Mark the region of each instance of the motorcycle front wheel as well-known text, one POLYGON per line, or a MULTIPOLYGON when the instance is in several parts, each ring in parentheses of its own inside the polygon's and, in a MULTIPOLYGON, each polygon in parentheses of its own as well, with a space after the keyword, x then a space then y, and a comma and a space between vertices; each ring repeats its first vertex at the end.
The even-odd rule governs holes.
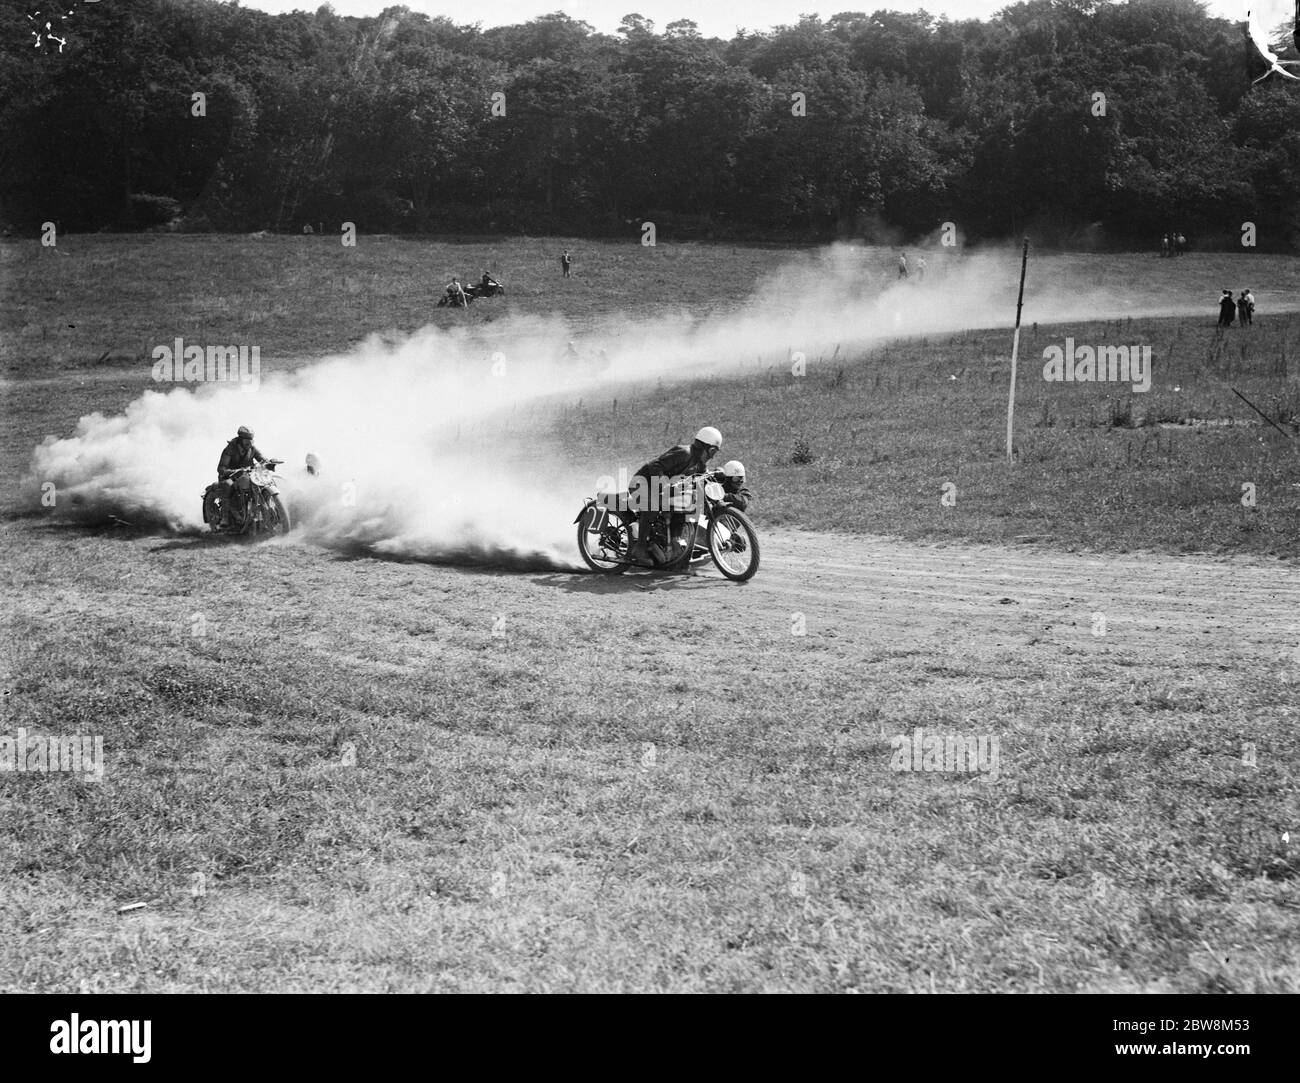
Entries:
POLYGON ((708 534, 709 550, 714 562, 725 577, 737 582, 745 582, 758 571, 760 553, 757 535, 753 525, 744 514, 733 508, 718 508, 709 525, 708 534))
POLYGON ((272 532, 283 535, 288 534, 291 528, 290 517, 279 495, 272 495, 268 508, 274 517, 271 526, 272 532))

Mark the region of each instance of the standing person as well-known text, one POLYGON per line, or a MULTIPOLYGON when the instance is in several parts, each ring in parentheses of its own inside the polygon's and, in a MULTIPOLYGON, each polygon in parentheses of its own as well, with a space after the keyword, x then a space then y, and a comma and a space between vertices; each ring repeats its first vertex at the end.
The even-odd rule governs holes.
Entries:
POLYGON ((561 261, 563 277, 567 278, 571 276, 571 269, 572 259, 570 250, 566 248, 561 255, 561 261))
POLYGON ((927 264, 924 256, 919 256, 916 263, 918 279, 924 281, 927 264))
POLYGON ((1241 325, 1253 325, 1254 298, 1248 288, 1242 291, 1237 302, 1238 317, 1241 325))
POLYGON ((1187 250, 1187 240, 1184 234, 1178 233, 1176 241, 1176 253, 1179 255, 1185 254, 1187 250))
POLYGON ((898 277, 905 280, 908 276, 908 266, 905 252, 900 252, 898 263, 898 277))
POLYGON ((1162 258, 1170 256, 1170 237, 1167 232, 1163 237, 1161 243, 1161 256, 1162 258))
POLYGON ((1220 314, 1218 322, 1218 327, 1230 327, 1233 323, 1236 311, 1236 306, 1230 289, 1224 289, 1220 299, 1220 314))
POLYGON ((452 307, 467 307, 466 295, 462 286, 457 276, 453 276, 451 282, 447 287, 445 291, 446 296, 452 307))

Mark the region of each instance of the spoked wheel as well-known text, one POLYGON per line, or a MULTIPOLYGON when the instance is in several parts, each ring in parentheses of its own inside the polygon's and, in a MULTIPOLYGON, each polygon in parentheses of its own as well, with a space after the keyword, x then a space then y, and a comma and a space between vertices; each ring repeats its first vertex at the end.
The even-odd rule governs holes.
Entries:
POLYGON ((752 524, 744 514, 734 509, 719 510, 709 524, 708 537, 709 552, 724 577, 741 583, 751 578, 758 571, 760 554, 757 534, 752 524))
POLYGON ((272 519, 271 526, 272 532, 283 535, 288 534, 291 528, 291 523, 289 515, 279 495, 277 494, 272 497, 267 509, 271 514, 272 519))
POLYGON ((204 522, 210 529, 215 531, 220 521, 221 511, 217 492, 214 488, 204 493, 202 512, 204 522))
POLYGON ((584 562, 594 571, 607 574, 622 574, 630 566, 626 556, 631 543, 629 523, 620 512, 593 504, 580 519, 577 528, 577 545, 584 562))

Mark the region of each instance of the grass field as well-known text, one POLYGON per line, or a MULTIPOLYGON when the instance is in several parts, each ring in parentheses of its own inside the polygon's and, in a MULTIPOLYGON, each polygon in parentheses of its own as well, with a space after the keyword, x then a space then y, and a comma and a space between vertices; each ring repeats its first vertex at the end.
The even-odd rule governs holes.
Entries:
POLYGON ((1262 424, 1229 389, 1234 386, 1294 434, 1300 319, 1278 303, 1300 283, 1295 262, 1265 257, 1054 257, 1075 283, 1155 277, 1156 309, 1239 282, 1269 300, 1255 329, 1218 337, 1209 312, 1025 328, 1014 468, 1001 461, 1009 333, 972 328, 810 358, 801 378, 781 362, 665 388, 654 381, 598 396, 487 420, 465 434, 470 448, 518 444, 597 464, 644 459, 706 419, 723 427, 754 478, 765 565, 752 583, 475 569, 371 558, 292 542, 252 547, 54 519, 14 496, 35 444, 92 411, 117 412, 149 386, 148 349, 177 336, 262 343, 264 368, 296 367, 378 331, 458 318, 429 308, 442 275, 492 268, 512 290, 502 305, 458 314, 480 326, 509 312, 566 315, 579 336, 621 313, 674 312, 689 281, 697 313, 728 313, 790 252, 770 248, 579 246, 575 280, 558 281, 555 240, 440 243, 378 239, 352 254, 305 238, 71 237, 54 253, 6 244, 4 494, 6 733, 100 734, 108 758, 102 783, 36 772, 0 776, 0 879, 0 989, 14 990, 1300 991, 1296 705, 1300 657, 1296 443, 1262 424), (1149 394, 1041 381, 1042 350, 1069 335, 1081 342, 1151 343, 1158 367, 1149 394), (892 739, 919 729, 999 739, 999 777, 891 771, 892 739))

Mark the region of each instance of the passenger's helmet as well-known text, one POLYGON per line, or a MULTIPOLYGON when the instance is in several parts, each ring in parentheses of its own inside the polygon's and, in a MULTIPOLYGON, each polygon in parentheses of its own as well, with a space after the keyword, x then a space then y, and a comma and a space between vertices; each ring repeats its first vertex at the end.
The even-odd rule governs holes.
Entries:
POLYGON ((252 431, 245 426, 240 426, 237 431, 237 437, 241 439, 246 438, 252 439, 254 435, 252 431))
POLYGON ((710 426, 707 426, 700 429, 695 436, 696 441, 719 450, 722 442, 722 435, 718 429, 710 426))
POLYGON ((726 477, 743 479, 745 476, 745 468, 743 463, 738 460, 732 460, 723 465, 723 472, 726 477))

